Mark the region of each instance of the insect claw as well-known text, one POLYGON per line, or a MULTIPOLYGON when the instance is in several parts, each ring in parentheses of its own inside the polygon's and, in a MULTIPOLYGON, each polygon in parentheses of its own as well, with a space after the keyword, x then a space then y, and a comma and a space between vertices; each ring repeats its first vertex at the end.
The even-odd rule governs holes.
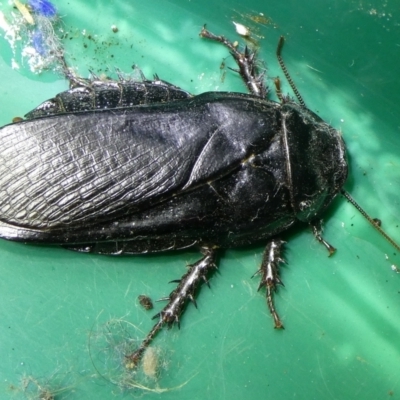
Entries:
POLYGON ((336 252, 336 248, 330 245, 328 242, 324 241, 324 245, 327 247, 329 254, 328 256, 330 257, 331 256, 336 252))
POLYGON ((167 283, 180 283, 181 281, 181 279, 174 279, 176 280, 172 280, 167 283))
POLYGON ((283 324, 282 322, 278 317, 278 320, 274 321, 275 323, 274 329, 285 329, 283 324))
POLYGON ((206 29, 206 24, 204 24, 202 29, 201 30, 199 34, 200 37, 207 38, 214 40, 217 40, 217 37, 206 29))

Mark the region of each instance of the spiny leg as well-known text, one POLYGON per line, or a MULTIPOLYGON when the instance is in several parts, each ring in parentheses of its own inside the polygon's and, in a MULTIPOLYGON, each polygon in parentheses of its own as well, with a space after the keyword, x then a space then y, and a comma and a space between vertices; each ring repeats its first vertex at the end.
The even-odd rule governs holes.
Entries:
POLYGON ((253 275, 260 274, 261 278, 260 284, 258 290, 265 286, 266 290, 266 295, 268 307, 273 318, 276 329, 284 329, 283 324, 279 316, 276 311, 273 300, 273 292, 276 291, 276 285, 279 284, 283 285, 283 284, 279 276, 279 264, 285 261, 280 257, 282 245, 286 242, 276 239, 275 239, 268 243, 264 252, 260 269, 253 275))
POLYGON ((160 313, 156 314, 152 319, 159 317, 158 321, 153 327, 136 351, 131 354, 126 356, 126 359, 132 363, 136 367, 139 363, 146 349, 150 344, 156 335, 162 328, 166 324, 170 326, 174 323, 179 324, 179 318, 182 314, 189 298, 196 306, 194 297, 195 293, 202 283, 208 284, 207 277, 211 271, 216 268, 215 259, 216 261, 216 253, 215 249, 208 247, 203 247, 202 250, 204 257, 193 265, 189 266, 191 268, 181 278, 178 285, 174 291, 172 291, 168 297, 169 302, 160 313))
POLYGON ((336 248, 331 245, 326 241, 323 239, 322 234, 322 230, 321 221, 312 221, 310 224, 312 228, 314 236, 319 242, 325 246, 329 253, 329 257, 335 253, 336 249, 336 248))
POLYGON ((246 46, 243 53, 239 51, 235 45, 223 36, 217 36, 207 30, 205 26, 204 26, 199 34, 201 37, 216 41, 223 44, 224 46, 228 48, 231 54, 235 60, 239 68, 239 72, 249 91, 253 94, 262 98, 266 98, 267 94, 267 89, 264 83, 264 74, 259 72, 256 63, 256 52, 252 51, 246 46))

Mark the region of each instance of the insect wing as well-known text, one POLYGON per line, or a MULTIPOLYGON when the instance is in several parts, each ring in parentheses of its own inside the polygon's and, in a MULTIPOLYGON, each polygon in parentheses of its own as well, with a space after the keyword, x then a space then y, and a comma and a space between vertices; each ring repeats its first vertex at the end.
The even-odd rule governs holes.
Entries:
POLYGON ((265 126, 269 116, 259 112, 261 107, 270 107, 249 96, 210 93, 179 102, 124 109, 65 114, 32 120, 6 126, 0 130, 0 215, 3 223, 0 227, 0 235, 6 238, 41 241, 41 233, 64 227, 69 230, 113 220, 145 209, 212 179, 218 179, 236 168, 260 141, 268 145, 268 130, 273 131, 273 127, 265 126), (33 237, 28 230, 35 232, 33 237))

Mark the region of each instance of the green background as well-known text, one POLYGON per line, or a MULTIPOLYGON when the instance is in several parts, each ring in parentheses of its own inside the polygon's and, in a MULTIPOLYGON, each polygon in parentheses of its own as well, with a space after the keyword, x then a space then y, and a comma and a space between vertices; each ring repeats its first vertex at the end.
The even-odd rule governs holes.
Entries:
MULTIPOLYGON (((160 398, 158 393, 132 388, 136 383, 154 389, 171 389, 162 394, 163 399, 348 399, 352 398, 375 399, 400 398, 399 372, 400 276, 390 268, 393 263, 400 267, 400 257, 343 198, 337 198, 326 216, 324 237, 339 250, 329 259, 324 248, 316 242, 307 226, 286 233, 285 265, 281 274, 285 287, 279 287, 275 303, 285 325, 284 331, 274 331, 263 293, 257 293, 258 279, 249 279, 259 267, 263 246, 221 252, 219 272, 211 279, 211 290, 204 286, 198 298, 198 310, 190 304, 179 328, 164 331, 155 342, 162 371, 157 381, 138 377, 136 382, 125 375, 118 364, 128 339, 142 337, 152 326, 151 315, 137 304, 136 296, 145 293, 156 299, 165 296, 174 288, 168 282, 181 276, 187 264, 200 258, 196 251, 153 256, 113 257, 78 254, 58 248, 30 246, 0 241, 0 399, 36 398, 40 389, 51 388, 59 399, 160 398)), ((204 22, 212 32, 237 40, 232 20, 252 27, 260 45, 259 57, 268 65, 268 85, 273 87, 271 77, 281 75, 274 54, 280 34, 287 38, 284 59, 308 107, 344 133, 352 169, 345 187, 372 216, 380 218, 387 233, 400 240, 400 119, 400 10, 397 1, 302 0, 246 1, 167 1, 85 1, 55 2, 71 39, 64 41, 69 63, 83 76, 88 76, 88 68, 100 73, 118 67, 127 73, 136 62, 150 78, 153 73, 193 93, 215 90, 245 91, 236 73, 227 70, 223 81, 220 65, 227 52, 223 47, 197 37, 204 22), (254 24, 250 18, 261 12, 272 19, 273 24, 254 24), (109 28, 114 24, 119 27, 116 34, 109 28)), ((11 52, 7 41, 0 39, 0 124, 6 124, 68 87, 66 81, 52 72, 34 76, 25 64, 19 71, 11 69, 11 52)), ((3 11, 10 7, 2 1, 3 11)))

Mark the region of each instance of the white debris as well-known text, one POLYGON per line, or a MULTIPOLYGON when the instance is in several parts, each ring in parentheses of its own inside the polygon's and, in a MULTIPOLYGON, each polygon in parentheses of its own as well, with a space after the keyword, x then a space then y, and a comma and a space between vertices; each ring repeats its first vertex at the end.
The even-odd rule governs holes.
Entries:
POLYGON ((245 26, 239 23, 237 23, 233 21, 234 26, 235 24, 236 32, 240 35, 245 37, 249 37, 250 35, 250 29, 245 26))

